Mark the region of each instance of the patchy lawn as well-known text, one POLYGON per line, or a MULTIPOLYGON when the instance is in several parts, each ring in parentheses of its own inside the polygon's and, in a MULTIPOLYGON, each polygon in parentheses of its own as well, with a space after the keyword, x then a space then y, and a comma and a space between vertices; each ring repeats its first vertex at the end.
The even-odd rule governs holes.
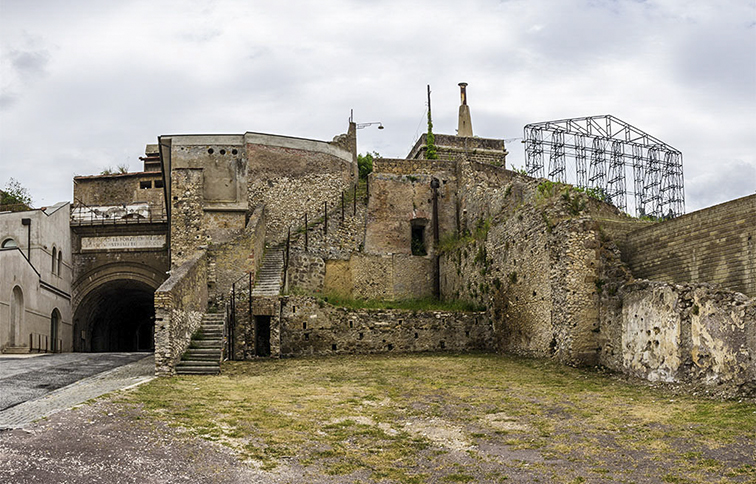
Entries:
POLYGON ((308 358, 224 363, 221 377, 182 377, 155 380, 121 397, 121 403, 140 405, 151 419, 164 420, 196 436, 231 447, 239 456, 276 482, 412 483, 521 482, 616 482, 639 483, 756 482, 756 406, 753 402, 719 401, 673 393, 592 370, 575 369, 545 361, 486 354, 425 354, 308 358))

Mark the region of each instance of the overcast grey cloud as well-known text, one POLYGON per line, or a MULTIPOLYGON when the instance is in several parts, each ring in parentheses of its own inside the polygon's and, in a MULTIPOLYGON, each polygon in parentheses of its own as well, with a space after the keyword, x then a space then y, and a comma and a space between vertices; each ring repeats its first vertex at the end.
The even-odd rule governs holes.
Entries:
MULTIPOLYGON (((328 140, 345 130, 351 108, 358 122, 382 121, 386 129, 367 128, 358 132, 359 151, 377 151, 388 157, 404 157, 425 126, 425 85, 432 85, 435 131, 454 134, 459 97, 457 83, 467 81, 475 134, 483 137, 519 138, 526 123, 609 113, 646 131, 683 152, 688 211, 756 192, 756 5, 750 0, 630 0, 388 1, 336 0, 275 2, 163 0, 86 1, 0 0, 0 185, 13 176, 30 189, 38 206, 72 198, 72 175, 99 173, 104 167, 126 163, 136 171, 145 145, 161 134, 265 132, 328 140)), ((521 143, 512 142, 509 160, 515 167, 525 164, 521 143)))

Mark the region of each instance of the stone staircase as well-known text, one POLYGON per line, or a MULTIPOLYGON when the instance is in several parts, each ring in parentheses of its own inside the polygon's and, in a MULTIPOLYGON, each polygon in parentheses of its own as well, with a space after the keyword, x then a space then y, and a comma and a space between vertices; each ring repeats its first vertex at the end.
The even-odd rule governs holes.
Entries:
POLYGON ((184 354, 181 360, 176 366, 176 374, 181 375, 216 375, 220 373, 220 363, 222 355, 223 341, 223 332, 225 317, 225 313, 206 313, 203 317, 200 329, 192 338, 189 349, 184 354))
POLYGON ((278 296, 281 291, 283 267, 284 263, 284 250, 279 247, 275 248, 269 248, 266 252, 258 275, 252 290, 252 296, 278 296))

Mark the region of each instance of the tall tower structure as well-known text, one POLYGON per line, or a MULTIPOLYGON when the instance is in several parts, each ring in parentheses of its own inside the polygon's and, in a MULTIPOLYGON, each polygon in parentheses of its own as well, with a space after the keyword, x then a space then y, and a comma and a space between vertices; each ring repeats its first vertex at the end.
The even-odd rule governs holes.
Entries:
POLYGON ((464 137, 472 137, 473 134, 470 111, 467 101, 466 90, 467 83, 461 82, 463 83, 459 83, 461 98, 461 104, 459 109, 458 122, 457 136, 464 137))

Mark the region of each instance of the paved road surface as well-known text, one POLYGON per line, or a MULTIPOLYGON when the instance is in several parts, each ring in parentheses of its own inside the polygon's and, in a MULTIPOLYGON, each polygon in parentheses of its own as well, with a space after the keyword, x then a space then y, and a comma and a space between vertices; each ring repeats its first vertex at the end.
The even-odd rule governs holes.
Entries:
POLYGON ((147 381, 153 378, 154 370, 154 355, 143 353, 68 353, 66 354, 50 354, 29 358, 12 357, 5 355, 0 359, 0 428, 20 428, 38 419, 64 409, 69 408, 106 393, 147 381))

